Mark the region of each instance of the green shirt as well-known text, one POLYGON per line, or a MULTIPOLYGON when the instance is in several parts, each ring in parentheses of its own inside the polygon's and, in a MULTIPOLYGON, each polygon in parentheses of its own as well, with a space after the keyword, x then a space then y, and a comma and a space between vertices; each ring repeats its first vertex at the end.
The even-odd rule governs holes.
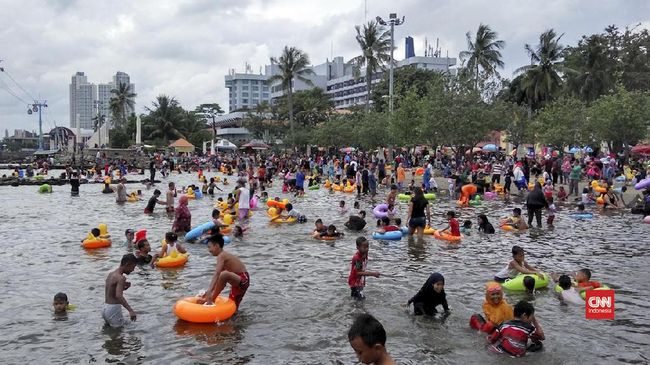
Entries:
POLYGON ((570 173, 569 179, 575 180, 579 180, 582 172, 582 167, 579 165, 573 167, 570 173))

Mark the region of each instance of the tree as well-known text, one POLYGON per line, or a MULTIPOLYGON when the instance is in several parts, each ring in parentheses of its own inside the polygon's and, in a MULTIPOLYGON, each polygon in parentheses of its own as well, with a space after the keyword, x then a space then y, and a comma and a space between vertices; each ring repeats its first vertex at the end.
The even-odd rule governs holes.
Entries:
POLYGON ((533 139, 532 134, 533 127, 530 119, 527 114, 528 112, 527 108, 520 104, 507 101, 499 101, 504 112, 505 118, 505 125, 502 130, 506 133, 506 141, 513 144, 515 150, 522 144, 527 141, 531 141, 533 139))
POLYGON ((602 95, 609 93, 614 90, 616 79, 617 57, 618 52, 608 47, 609 40, 604 35, 593 35, 589 37, 583 36, 576 47, 567 47, 564 52, 565 65, 566 65, 577 72, 567 74, 567 85, 569 92, 587 102, 592 102, 602 95))
MULTIPOLYGON (((328 119, 333 112, 334 108, 334 104, 329 95, 322 88, 313 88, 308 90, 303 90, 296 92, 293 96, 293 105, 294 119, 297 125, 302 126, 313 126, 328 119)), ((280 118, 286 118, 289 112, 288 99, 287 94, 275 100, 275 105, 280 118)))
MULTIPOLYGON (((216 115, 224 113, 224 112, 218 103, 205 103, 197 106, 193 112, 195 114, 200 114, 204 116, 209 116, 213 132, 213 138, 216 138, 216 126, 215 119, 216 115)), ((204 117, 204 119, 208 119, 204 117)))
POLYGON ((562 84, 562 74, 573 71, 563 65, 563 47, 559 42, 563 35, 557 36, 554 30, 550 29, 540 35, 539 44, 534 48, 528 44, 524 46, 531 60, 531 65, 521 66, 515 72, 524 76, 519 79, 520 87, 524 92, 530 109, 535 109, 533 106, 539 107, 553 98, 555 94, 559 91, 562 84))
POLYGON ((372 80, 373 75, 379 71, 385 69, 385 64, 390 62, 390 55, 391 47, 390 32, 375 21, 370 21, 362 26, 355 26, 357 34, 356 39, 362 53, 348 62, 353 65, 354 75, 357 80, 360 76, 361 68, 365 66, 366 98, 366 102, 365 111, 369 111, 372 80))
POLYGON ((314 83, 305 76, 315 73, 308 67, 310 62, 307 54, 297 48, 285 46, 281 55, 278 59, 271 57, 271 64, 277 64, 280 70, 280 74, 272 76, 269 80, 269 84, 275 81, 280 81, 283 89, 286 92, 289 112, 289 121, 292 138, 294 138, 293 103, 293 86, 294 78, 310 85, 314 83))
POLYGON ((648 137, 648 131, 650 127, 650 94, 636 91, 628 91, 620 85, 614 94, 601 97, 592 104, 587 113, 589 119, 587 128, 594 131, 594 140, 606 142, 611 152, 618 152, 624 149, 628 151, 631 146, 648 137))
POLYGON ((585 103, 576 98, 566 97, 562 97, 548 104, 536 114, 535 123, 536 138, 535 140, 547 145, 554 146, 560 149, 574 145, 582 145, 591 143, 593 140, 586 125, 587 119, 586 113, 587 109, 585 103))
POLYGON ((114 122, 114 126, 123 127, 127 120, 127 110, 130 110, 134 108, 135 103, 134 98, 138 95, 132 92, 130 84, 125 83, 121 83, 115 88, 110 91, 112 95, 109 108, 111 112, 114 122))
MULTIPOLYGON (((413 67, 403 67, 395 70, 394 77, 394 87, 395 109, 397 110, 403 103, 403 99, 407 93, 413 91, 420 98, 426 97, 431 92, 442 92, 444 85, 446 76, 437 71, 431 70, 421 69, 413 67)), ((389 95, 389 84, 388 75, 385 75, 379 82, 375 84, 372 94, 373 109, 378 112, 382 112, 388 109, 388 102, 386 97, 389 95)))
POLYGON ((142 123, 148 130, 148 139, 161 139, 168 141, 174 139, 185 138, 185 136, 181 131, 184 127, 184 119, 186 114, 175 98, 164 95, 159 95, 153 103, 152 101, 153 108, 146 107, 149 114, 143 118, 142 123))
POLYGON ((480 24, 473 41, 470 32, 466 32, 467 44, 468 50, 460 52, 460 58, 466 63, 464 71, 473 77, 475 83, 475 87, 478 91, 481 76, 480 70, 483 74, 483 78, 498 74, 497 69, 503 68, 504 64, 500 50, 504 48, 506 42, 497 39, 497 33, 491 30, 488 25, 480 24))

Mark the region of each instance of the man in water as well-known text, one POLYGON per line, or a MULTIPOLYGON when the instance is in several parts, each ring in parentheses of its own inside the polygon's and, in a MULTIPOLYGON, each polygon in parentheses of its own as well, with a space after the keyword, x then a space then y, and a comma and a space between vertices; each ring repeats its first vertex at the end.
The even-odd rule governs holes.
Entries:
POLYGON ((127 194, 125 184, 126 180, 123 176, 119 181, 117 188, 116 202, 119 203, 123 203, 127 201, 127 194))
POLYGON ((174 211, 174 199, 176 195, 175 187, 175 183, 173 182, 169 182, 168 186, 168 190, 166 193, 166 210, 169 214, 169 212, 173 213, 174 211))
POLYGON ((109 273, 105 285, 105 304, 102 312, 102 316, 106 323, 111 327, 120 327, 124 325, 125 321, 122 315, 122 306, 128 310, 131 321, 136 321, 136 313, 130 306, 123 295, 123 291, 128 289, 131 285, 126 279, 125 275, 130 274, 136 267, 138 260, 133 254, 127 254, 122 257, 120 265, 117 269, 109 273))

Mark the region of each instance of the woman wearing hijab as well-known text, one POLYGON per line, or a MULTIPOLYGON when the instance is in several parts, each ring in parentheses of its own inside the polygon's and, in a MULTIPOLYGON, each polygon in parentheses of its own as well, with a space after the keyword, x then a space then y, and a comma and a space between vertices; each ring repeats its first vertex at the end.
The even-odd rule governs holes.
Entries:
POLYGON ((548 208, 548 203, 544 195, 541 184, 537 181, 533 190, 528 195, 526 200, 526 204, 528 212, 528 226, 531 226, 533 219, 533 215, 535 217, 538 229, 542 227, 542 219, 541 214, 543 208, 548 208))
POLYGON ((442 274, 436 272, 430 275, 426 282, 415 296, 414 296, 407 302, 407 306, 413 303, 414 313, 416 315, 422 315, 424 314, 432 316, 437 313, 436 306, 442 305, 445 312, 449 311, 448 304, 446 298, 446 294, 444 290, 444 278, 442 274))
POLYGON ((475 329, 488 333, 490 333, 502 323, 506 321, 514 319, 513 308, 510 304, 508 304, 503 296, 503 291, 501 285, 496 282, 489 282, 486 286, 485 300, 482 307, 485 317, 475 313, 470 319, 470 326, 475 329))
POLYGON ((173 224, 172 231, 175 233, 183 232, 184 233, 191 231, 191 213, 188 207, 188 199, 186 195, 183 195, 179 200, 179 204, 175 211, 175 219, 173 224))

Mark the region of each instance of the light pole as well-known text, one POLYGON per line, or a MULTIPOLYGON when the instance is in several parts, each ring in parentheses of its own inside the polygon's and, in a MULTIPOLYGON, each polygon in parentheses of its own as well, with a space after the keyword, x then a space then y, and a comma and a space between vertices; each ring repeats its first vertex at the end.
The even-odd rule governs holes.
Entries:
POLYGON ((393 77, 394 61, 393 52, 394 54, 394 27, 404 24, 405 19, 404 15, 401 19, 398 19, 396 13, 390 13, 388 22, 384 21, 381 17, 377 16, 376 19, 379 24, 384 26, 390 24, 391 48, 390 62, 389 69, 389 111, 392 115, 394 102, 393 104, 394 81, 393 77))
POLYGON ((39 114, 39 131, 38 150, 41 151, 43 150, 43 143, 42 120, 42 109, 43 107, 47 107, 47 101, 40 101, 34 100, 34 104, 31 104, 31 109, 28 109, 26 113, 31 114, 34 112, 38 112, 39 114))

